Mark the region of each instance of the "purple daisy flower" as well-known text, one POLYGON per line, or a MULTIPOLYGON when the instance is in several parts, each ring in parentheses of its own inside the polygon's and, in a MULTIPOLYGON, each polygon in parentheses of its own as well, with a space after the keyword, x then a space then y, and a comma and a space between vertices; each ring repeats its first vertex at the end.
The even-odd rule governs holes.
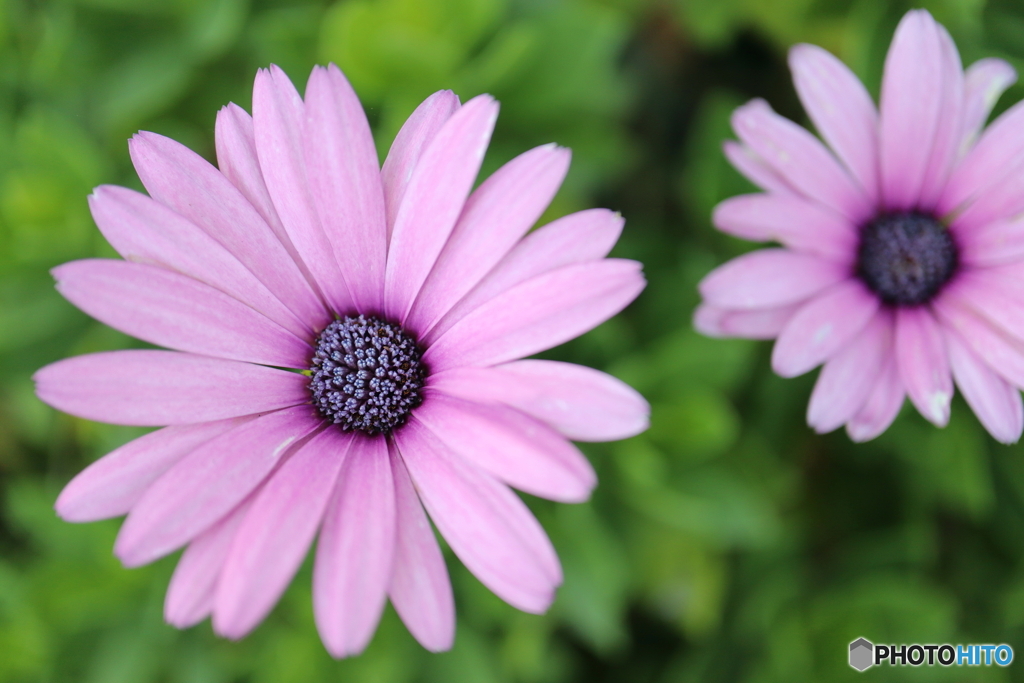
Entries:
POLYGON ((510 161, 471 193, 499 108, 486 94, 462 104, 450 90, 433 94, 410 116, 381 169, 364 111, 344 75, 335 66, 314 68, 303 100, 282 70, 273 67, 256 75, 252 117, 233 104, 220 111, 215 131, 219 170, 182 145, 153 133, 139 133, 130 143, 131 156, 149 196, 111 185, 97 188, 89 203, 101 232, 125 260, 88 259, 55 268, 60 293, 97 320, 148 342, 175 350, 119 350, 70 358, 45 367, 35 375, 40 399, 75 416, 117 424, 165 427, 121 447, 84 470, 64 489, 55 506, 65 520, 83 522, 127 514, 114 550, 126 566, 143 565, 186 545, 168 589, 164 616, 181 628, 211 616, 216 632, 234 639, 248 634, 273 608, 318 534, 313 583, 315 618, 324 643, 334 657, 359 653, 371 638, 387 598, 426 649, 447 650, 454 638, 454 605, 445 563, 425 511, 462 562, 499 597, 528 613, 546 611, 563 576, 547 534, 509 486, 552 500, 585 501, 597 481, 591 465, 569 440, 600 441, 629 437, 647 428, 648 405, 636 391, 602 372, 563 362, 519 359, 563 343, 608 319, 632 301, 645 286, 639 262, 604 258, 618 239, 624 220, 601 208, 568 215, 526 235, 556 193, 568 169, 570 152, 550 144, 510 161))
POLYGON ((808 405, 808 423, 820 433, 844 426, 855 441, 872 439, 890 426, 907 395, 924 417, 940 427, 948 422, 954 381, 984 426, 999 442, 1016 442, 1024 426, 1024 409, 1018 389, 1024 387, 1024 131, 1024 103, 1016 105, 981 132, 997 97, 1017 78, 1013 68, 999 59, 984 59, 963 70, 953 39, 925 10, 910 11, 900 23, 886 58, 879 111, 858 79, 835 56, 813 45, 797 45, 790 51, 790 64, 800 101, 831 151, 806 130, 775 113, 759 99, 738 108, 731 122, 741 142, 726 142, 725 154, 739 171, 767 192, 728 199, 716 208, 713 222, 722 231, 745 239, 778 242, 783 246, 743 255, 711 272, 699 285, 704 302, 695 313, 695 326, 707 335, 775 339, 772 368, 783 377, 799 376, 824 363, 808 405))

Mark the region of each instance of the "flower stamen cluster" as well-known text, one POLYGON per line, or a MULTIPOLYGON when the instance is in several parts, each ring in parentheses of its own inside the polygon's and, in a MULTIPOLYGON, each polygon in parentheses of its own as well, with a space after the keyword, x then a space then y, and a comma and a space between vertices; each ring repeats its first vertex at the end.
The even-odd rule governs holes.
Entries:
POLYGON ((932 216, 917 212, 883 213, 861 229, 857 274, 885 304, 901 306, 912 306, 928 303, 955 273, 958 262, 957 248, 948 230, 932 216))
POLYGON ((358 430, 370 435, 385 434, 404 424, 412 410, 422 403, 421 391, 426 374, 426 368, 421 359, 422 353, 415 340, 399 326, 376 318, 359 315, 333 321, 318 337, 311 367, 312 377, 309 384, 314 404, 323 416, 346 431, 358 430))

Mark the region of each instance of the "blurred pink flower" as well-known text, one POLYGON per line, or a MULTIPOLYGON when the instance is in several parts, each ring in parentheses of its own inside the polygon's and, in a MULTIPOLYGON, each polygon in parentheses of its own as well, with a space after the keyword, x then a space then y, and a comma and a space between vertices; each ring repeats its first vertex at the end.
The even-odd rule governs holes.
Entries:
POLYGON ((809 116, 831 151, 803 128, 775 114, 764 101, 754 100, 735 111, 732 124, 741 142, 726 142, 725 153, 734 166, 767 192, 730 198, 715 208, 714 223, 722 231, 745 239, 778 242, 783 246, 743 255, 711 272, 699 285, 704 301, 695 314, 695 326, 707 335, 776 339, 772 357, 773 370, 785 377, 799 376, 824 363, 808 406, 808 423, 820 433, 845 425, 852 440, 871 440, 891 425, 906 395, 926 419, 941 427, 948 422, 954 381, 980 420, 997 440, 1008 443, 1020 438, 1024 416, 1019 388, 1024 387, 1024 111, 1024 102, 1013 107, 981 132, 996 98, 1017 78, 1013 68, 999 59, 984 59, 963 70, 953 40, 926 10, 910 11, 900 23, 886 59, 879 112, 861 82, 835 56, 813 45, 796 45, 789 54, 796 88, 809 116))
POLYGON ((364 111, 343 73, 333 66, 313 69, 303 100, 280 68, 257 74, 252 117, 233 104, 220 111, 215 130, 219 171, 187 148, 157 134, 140 133, 129 143, 133 162, 150 196, 113 186, 98 187, 89 202, 99 229, 125 260, 89 259, 55 268, 60 293, 87 313, 118 330, 175 351, 127 350, 73 357, 45 367, 35 375, 40 399, 75 416, 118 424, 163 427, 108 454, 68 483, 55 505, 64 520, 83 522, 127 514, 114 550, 127 567, 145 564, 186 545, 166 595, 165 618, 183 628, 211 616, 218 634, 242 638, 268 615, 319 533, 313 579, 314 614, 324 644, 335 657, 361 652, 373 635, 387 596, 416 639, 433 651, 452 646, 455 610, 445 563, 422 504, 456 555, 493 592, 520 610, 544 612, 562 579, 559 561, 542 527, 508 486, 557 501, 584 501, 596 483, 594 471, 568 439, 601 441, 627 437, 646 429, 648 405, 634 390, 608 375, 578 365, 522 358, 563 343, 615 315, 645 286, 638 262, 604 258, 620 235, 622 218, 602 208, 572 214, 526 235, 550 202, 568 170, 570 153, 551 144, 512 159, 471 193, 497 115, 498 103, 484 94, 462 105, 449 90, 432 95, 409 117, 381 169, 364 111))

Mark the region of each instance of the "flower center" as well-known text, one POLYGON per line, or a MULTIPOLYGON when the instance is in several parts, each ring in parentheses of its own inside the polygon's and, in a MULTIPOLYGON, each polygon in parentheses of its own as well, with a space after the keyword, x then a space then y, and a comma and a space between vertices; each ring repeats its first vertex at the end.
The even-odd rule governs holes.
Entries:
POLYGON ((882 301, 890 305, 907 306, 919 305, 930 300, 955 273, 958 262, 957 248, 948 230, 932 216, 916 212, 900 212, 880 215, 862 228, 858 253, 857 274, 882 301))
POLYGON ((399 326, 372 316, 366 317, 360 315, 346 317, 329 324, 318 337, 311 367, 312 377, 309 384, 314 404, 323 416, 347 431, 358 430, 371 435, 387 433, 404 424, 412 410, 422 403, 421 390, 428 370, 421 359, 422 353, 414 338, 399 326))

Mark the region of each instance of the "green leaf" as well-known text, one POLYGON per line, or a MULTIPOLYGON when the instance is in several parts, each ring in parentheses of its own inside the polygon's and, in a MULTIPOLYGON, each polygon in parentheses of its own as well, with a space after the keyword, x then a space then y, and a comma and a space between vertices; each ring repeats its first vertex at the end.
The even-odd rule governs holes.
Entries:
POLYGON ((596 513, 591 504, 560 506, 556 512, 557 530, 553 537, 562 559, 565 581, 559 592, 555 610, 596 651, 606 654, 622 649, 628 641, 623 622, 627 605, 629 582, 629 572, 623 549, 596 513))
POLYGON ((984 434, 973 415, 968 415, 965 404, 957 403, 950 424, 944 429, 938 430, 920 420, 913 422, 905 421, 894 430, 890 439, 897 444, 899 455, 915 470, 911 481, 917 490, 939 503, 977 518, 982 518, 991 511, 994 499, 989 457, 984 434))

